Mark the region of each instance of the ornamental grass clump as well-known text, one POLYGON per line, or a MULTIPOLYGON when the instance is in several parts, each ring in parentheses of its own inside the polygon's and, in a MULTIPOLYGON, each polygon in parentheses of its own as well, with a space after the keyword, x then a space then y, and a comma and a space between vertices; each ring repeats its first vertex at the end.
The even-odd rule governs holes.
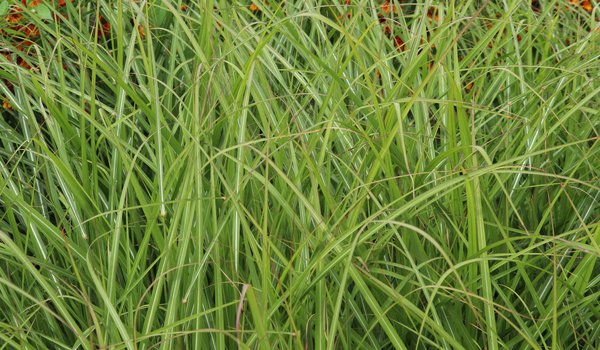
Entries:
POLYGON ((198 1, 164 0, 34 1, 0 0, 0 234, 0 349, 536 349, 593 350, 600 348, 600 143, 600 5, 594 1, 544 0, 424 1, 342 0, 198 1))

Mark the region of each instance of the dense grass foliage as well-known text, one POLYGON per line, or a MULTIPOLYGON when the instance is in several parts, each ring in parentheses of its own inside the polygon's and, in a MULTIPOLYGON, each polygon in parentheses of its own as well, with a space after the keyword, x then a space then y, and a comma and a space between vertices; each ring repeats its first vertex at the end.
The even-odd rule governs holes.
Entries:
POLYGON ((600 349, 600 142, 600 9, 597 3, 556 0, 435 1, 299 0, 256 2, 209 0, 74 1, 49 2, 19 10, 21 1, 1 1, 0 92, 4 106, 0 120, 0 349, 600 349))

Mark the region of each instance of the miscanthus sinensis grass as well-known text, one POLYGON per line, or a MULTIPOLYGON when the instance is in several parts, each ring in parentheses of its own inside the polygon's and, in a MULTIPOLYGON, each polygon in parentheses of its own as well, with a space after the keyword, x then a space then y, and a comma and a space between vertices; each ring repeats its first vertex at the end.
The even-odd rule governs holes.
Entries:
POLYGON ((3 102, 0 129, 0 349, 598 349, 600 345, 600 209, 600 145, 600 36, 598 3, 591 1, 544 0, 534 1, 244 1, 1 1, 0 92, 3 102))

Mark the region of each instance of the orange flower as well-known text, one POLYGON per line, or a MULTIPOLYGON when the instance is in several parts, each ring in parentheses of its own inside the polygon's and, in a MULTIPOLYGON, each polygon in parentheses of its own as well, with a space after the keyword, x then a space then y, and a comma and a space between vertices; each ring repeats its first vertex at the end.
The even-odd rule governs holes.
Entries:
POLYGON ((33 42, 29 40, 24 40, 22 41, 21 41, 20 45, 17 47, 19 51, 24 51, 23 46, 28 46, 33 45, 33 42))
POLYGON ((341 14, 338 16, 337 17, 338 20, 341 20, 345 18, 350 19, 352 15, 352 13, 351 12, 347 12, 346 15, 342 14, 341 14))
POLYGON ((35 7, 41 4, 42 2, 42 0, 32 0, 29 5, 31 7, 35 7))
POLYGON ((435 22, 438 22, 439 20, 438 12, 437 8, 433 7, 430 7, 427 12, 427 17, 430 19, 435 20, 435 22))
POLYGON ((7 61, 11 62, 12 60, 12 56, 10 52, 9 51, 7 52, 8 51, 4 51, 0 53, 0 55, 2 55, 7 61))
POLYGON ((405 49, 405 44, 401 38, 401 37, 397 35, 393 38, 393 42, 395 47, 398 51, 404 51, 405 49))
POLYGON ((2 105, 4 109, 11 110, 13 109, 13 107, 9 102, 7 99, 3 99, 3 103, 2 105))
POLYGON ((110 23, 102 16, 100 14, 99 19, 99 27, 97 28, 97 32, 98 36, 107 37, 110 35, 111 27, 110 23))
MULTIPOLYGON (((59 7, 67 6, 66 5, 66 1, 64 0, 59 0, 59 7)), ((75 2, 73 1, 75 0, 70 0, 71 3, 75 2)))
POLYGON ((588 12, 591 12, 593 8, 591 1, 587 0, 569 0, 569 3, 572 5, 581 6, 585 10, 588 12))
POLYGON ((145 28, 142 24, 138 25, 137 29, 139 34, 142 39, 145 38, 145 28))
POLYGON ((17 57, 17 64, 22 67, 26 69, 30 69, 33 67, 27 63, 29 62, 25 62, 27 61, 21 57, 17 57))
POLYGON ((389 38, 391 37, 392 31, 391 26, 389 25, 384 25, 383 29, 383 33, 389 38))
POLYGON ((181 11, 182 11, 184 12, 188 10, 188 6, 186 4, 182 4, 181 7, 181 11))
POLYGON ((23 16, 19 13, 18 12, 16 13, 12 13, 6 16, 5 18, 6 22, 10 23, 11 24, 16 24, 20 22, 22 20, 23 16))
POLYGON ((249 6, 249 10, 252 12, 258 12, 260 10, 258 6, 254 3, 252 2, 249 6))
POLYGON ((592 12, 593 6, 590 0, 585 0, 581 2, 581 6, 588 12, 592 12))
POLYGON ((396 5, 395 4, 391 4, 390 1, 386 0, 382 5, 381 8, 384 13, 388 14, 392 12, 392 10, 394 14, 398 14, 398 9, 396 5))
POLYGON ((465 86, 465 90, 467 94, 471 91, 474 85, 474 82, 472 81, 470 82, 465 86))
POLYGON ((36 38, 40 36, 40 30, 33 24, 29 24, 27 25, 22 27, 19 31, 29 38, 36 38))

